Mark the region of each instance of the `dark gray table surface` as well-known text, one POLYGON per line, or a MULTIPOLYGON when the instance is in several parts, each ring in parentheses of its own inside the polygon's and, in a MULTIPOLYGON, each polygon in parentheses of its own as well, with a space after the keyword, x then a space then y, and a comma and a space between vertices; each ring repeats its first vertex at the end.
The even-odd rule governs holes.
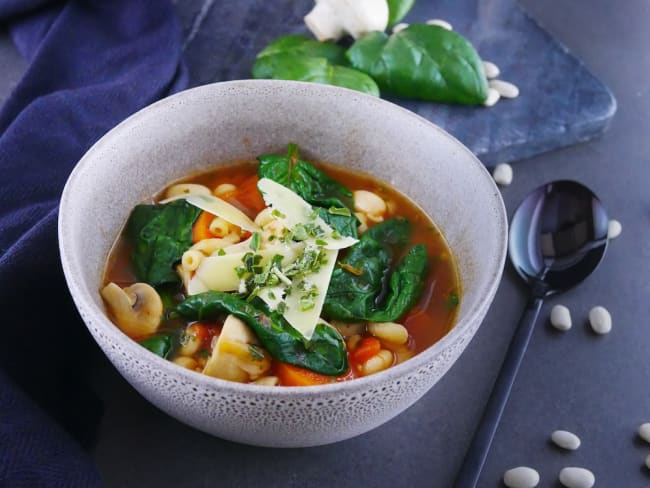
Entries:
MULTIPOLYGON (((649 2, 645 0, 614 2, 608 0, 524 1, 525 7, 612 89, 620 105, 609 132, 597 140, 537 157, 516 165, 514 183, 502 191, 510 213, 527 192, 547 181, 559 178, 578 179, 596 190, 612 215, 623 223, 623 234, 612 243, 601 269, 579 288, 546 302, 480 481, 480 487, 500 487, 503 470, 522 464, 536 467, 542 476, 541 487, 557 487, 557 472, 564 466, 584 466, 594 471, 599 487, 630 488, 650 486, 650 473, 642 464, 650 449, 634 436, 639 424, 650 420, 650 55, 649 2), (598 338, 589 331, 586 321, 589 308, 600 303, 608 308, 613 316, 614 327, 610 335, 598 338), (573 310, 574 328, 566 334, 555 333, 547 324, 548 314, 554 303, 565 303, 573 310), (561 452, 549 445, 548 434, 559 427, 579 434, 584 444, 577 452, 561 452)), ((445 377, 413 407, 385 425, 365 435, 334 445, 308 449, 272 450, 239 445, 213 438, 174 421, 144 401, 103 359, 91 371, 108 405, 94 455, 108 486, 230 486, 303 487, 416 486, 451 487, 525 301, 525 290, 508 266, 493 306, 474 340, 445 377)), ((20 73, 21 65, 4 38, 0 45, 0 98, 4 98, 20 73)))

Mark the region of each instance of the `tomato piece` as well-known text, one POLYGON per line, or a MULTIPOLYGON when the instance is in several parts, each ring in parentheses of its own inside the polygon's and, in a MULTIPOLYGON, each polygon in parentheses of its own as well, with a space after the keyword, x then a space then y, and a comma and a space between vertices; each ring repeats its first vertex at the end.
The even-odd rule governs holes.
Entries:
POLYGON ((380 352, 381 348, 381 344, 379 340, 373 337, 364 337, 360 342, 358 346, 351 352, 351 356, 354 362, 361 364, 366 362, 366 361, 380 352))
POLYGON ((195 222, 193 226, 192 233, 192 239, 194 243, 196 243, 202 240, 214 237, 210 232, 209 227, 215 217, 211 214, 205 211, 203 211, 199 216, 195 222))
POLYGON ((192 324, 186 329, 186 333, 191 335, 202 342, 206 340, 210 335, 208 328, 206 325, 199 322, 195 322, 197 323, 192 324))

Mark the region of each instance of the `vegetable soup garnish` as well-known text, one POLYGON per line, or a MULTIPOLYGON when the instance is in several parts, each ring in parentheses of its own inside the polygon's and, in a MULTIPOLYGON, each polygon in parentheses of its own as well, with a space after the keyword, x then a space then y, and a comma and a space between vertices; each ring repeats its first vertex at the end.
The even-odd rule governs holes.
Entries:
POLYGON ((102 292, 109 316, 120 329, 150 351, 185 368, 226 380, 270 386, 305 386, 344 381, 380 372, 408 359, 440 339, 453 325, 460 301, 460 285, 455 261, 444 239, 430 219, 404 195, 369 176, 342 168, 301 160, 297 146, 290 144, 285 155, 267 154, 259 156, 256 164, 246 162, 220 168, 167 187, 153 205, 136 205, 108 260, 102 292))

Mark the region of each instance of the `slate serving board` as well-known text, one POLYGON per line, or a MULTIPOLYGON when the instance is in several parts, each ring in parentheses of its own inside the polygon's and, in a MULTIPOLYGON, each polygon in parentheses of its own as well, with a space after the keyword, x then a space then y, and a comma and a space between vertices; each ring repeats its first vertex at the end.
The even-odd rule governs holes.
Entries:
MULTIPOLYGON (((616 102, 608 88, 588 71, 585 66, 549 35, 512 0, 418 0, 405 22, 421 22, 433 18, 441 18, 451 22, 455 30, 469 38, 483 59, 494 61, 501 69, 501 78, 513 82, 520 87, 521 96, 514 100, 503 100, 493 108, 453 106, 393 98, 389 99, 440 125, 463 142, 488 166, 501 162, 512 162, 560 147, 588 140, 602 133, 607 127, 616 109, 616 102)), ((301 18, 312 8, 313 0, 174 0, 184 28, 184 47, 193 86, 218 81, 250 78, 255 55, 269 42, 280 35, 295 33, 308 33, 301 18)))

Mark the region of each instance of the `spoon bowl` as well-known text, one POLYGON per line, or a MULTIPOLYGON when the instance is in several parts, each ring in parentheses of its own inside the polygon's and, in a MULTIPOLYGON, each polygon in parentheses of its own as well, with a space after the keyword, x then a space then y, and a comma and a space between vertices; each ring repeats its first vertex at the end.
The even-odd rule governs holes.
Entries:
POLYGON ((536 189, 525 198, 516 211, 511 222, 509 238, 509 252, 511 261, 517 272, 530 287, 530 297, 510 344, 491 394, 456 481, 455 488, 472 488, 476 486, 499 422, 534 328, 544 297, 575 287, 594 271, 603 259, 607 246, 608 217, 605 208, 593 192, 579 182, 563 180, 548 183, 536 189))
POLYGON ((583 185, 574 181, 563 180, 549 183, 541 186, 529 194, 520 205, 512 218, 509 240, 509 253, 512 264, 517 272, 531 287, 546 296, 574 287, 592 273, 601 261, 607 248, 608 217, 605 208, 593 192, 583 185))

